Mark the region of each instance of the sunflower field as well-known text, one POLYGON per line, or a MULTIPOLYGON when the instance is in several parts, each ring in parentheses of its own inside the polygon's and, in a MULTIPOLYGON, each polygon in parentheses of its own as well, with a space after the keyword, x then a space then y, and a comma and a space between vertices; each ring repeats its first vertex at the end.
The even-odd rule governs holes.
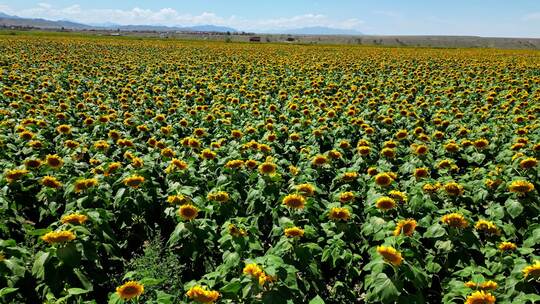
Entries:
POLYGON ((476 49, 383 48, 379 47, 259 44, 69 36, 1 35, 0 46, 0 303, 468 303, 540 303, 540 123, 540 52, 476 49))

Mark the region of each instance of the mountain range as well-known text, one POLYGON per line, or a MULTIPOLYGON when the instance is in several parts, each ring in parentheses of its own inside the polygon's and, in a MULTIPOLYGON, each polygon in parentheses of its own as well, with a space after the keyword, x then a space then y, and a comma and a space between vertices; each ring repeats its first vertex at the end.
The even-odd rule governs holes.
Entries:
MULTIPOLYGON (((55 29, 90 30, 110 30, 133 31, 145 31, 168 32, 172 31, 191 32, 212 32, 227 33, 225 32, 235 33, 240 31, 231 27, 212 25, 180 26, 148 25, 120 25, 108 22, 97 24, 86 24, 65 20, 50 20, 39 18, 24 18, 10 15, 0 12, 0 26, 11 26, 32 27, 46 29, 55 29)), ((279 31, 268 31, 265 33, 280 34, 309 35, 362 35, 362 33, 354 30, 339 29, 326 27, 306 27, 279 31)))

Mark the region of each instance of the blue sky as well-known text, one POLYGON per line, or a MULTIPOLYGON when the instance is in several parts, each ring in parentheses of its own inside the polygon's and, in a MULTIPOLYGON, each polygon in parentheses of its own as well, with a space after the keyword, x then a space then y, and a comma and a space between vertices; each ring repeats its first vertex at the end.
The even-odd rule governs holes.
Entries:
POLYGON ((73 1, 61 0, 50 1, 44 0, 37 1, 21 0, 13 1, 0 0, 0 12, 26 17, 37 17, 55 20, 64 19, 94 24, 109 22, 120 24, 189 25, 211 24, 229 26, 240 30, 262 32, 304 27, 321 26, 357 30, 367 34, 402 35, 471 35, 505 37, 533 37, 540 38, 540 0, 464 0, 442 1, 414 0, 382 0, 374 1, 352 0, 274 0, 270 1, 238 0, 146 1, 114 0, 73 1))

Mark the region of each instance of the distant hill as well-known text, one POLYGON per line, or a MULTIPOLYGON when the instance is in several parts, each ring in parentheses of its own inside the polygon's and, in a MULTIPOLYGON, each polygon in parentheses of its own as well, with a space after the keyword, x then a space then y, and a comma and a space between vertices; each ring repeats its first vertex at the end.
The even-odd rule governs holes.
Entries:
POLYGON ((90 25, 64 20, 55 21, 38 18, 24 18, 13 16, 0 12, 0 25, 12 26, 31 27, 47 29, 52 29, 61 28, 79 30, 89 29, 102 30, 114 30, 119 29, 125 31, 148 31, 167 32, 172 31, 195 32, 238 32, 236 29, 228 27, 212 25, 201 25, 185 27, 153 25, 120 25, 112 23, 95 24, 90 25))
POLYGON ((340 29, 327 27, 306 27, 302 28, 286 30, 282 34, 303 35, 364 35, 360 32, 355 30, 344 29, 340 29))

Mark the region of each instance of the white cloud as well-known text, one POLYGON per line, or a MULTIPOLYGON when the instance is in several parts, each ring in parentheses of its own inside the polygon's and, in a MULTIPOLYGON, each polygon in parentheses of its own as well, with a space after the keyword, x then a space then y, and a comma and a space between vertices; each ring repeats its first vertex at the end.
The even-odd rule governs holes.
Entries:
POLYGON ((40 3, 34 7, 18 10, 12 10, 8 6, 0 4, 0 11, 22 17, 51 19, 56 20, 65 19, 82 23, 93 24, 110 22, 122 25, 135 24, 178 26, 185 26, 209 24, 234 27, 239 30, 250 31, 267 31, 305 27, 320 26, 347 29, 362 30, 365 22, 355 18, 343 20, 335 20, 325 15, 319 14, 307 14, 288 17, 263 19, 251 19, 235 16, 220 16, 212 12, 204 12, 198 15, 181 13, 172 8, 163 8, 154 10, 137 7, 130 9, 84 9, 79 4, 66 7, 57 7, 47 3, 40 3))

